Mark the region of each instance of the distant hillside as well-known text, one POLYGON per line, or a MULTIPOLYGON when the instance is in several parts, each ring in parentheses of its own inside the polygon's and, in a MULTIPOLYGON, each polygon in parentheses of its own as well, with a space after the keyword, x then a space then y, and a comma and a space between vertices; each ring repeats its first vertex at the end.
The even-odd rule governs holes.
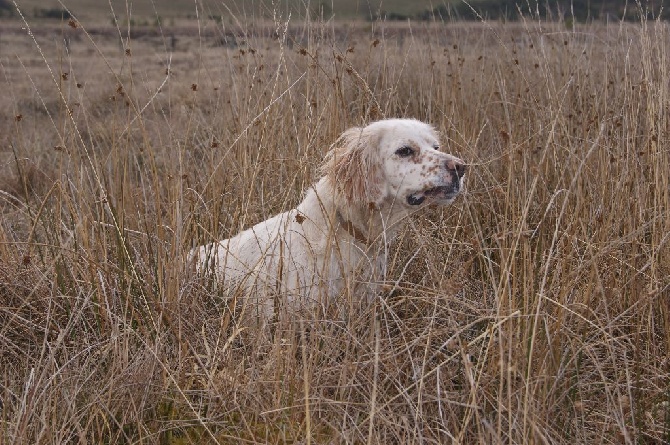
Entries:
MULTIPOLYGON (((77 17, 86 19, 111 17, 113 8, 116 17, 128 15, 127 6, 131 6, 130 15, 137 19, 210 17, 220 19, 236 17, 245 19, 278 17, 284 18, 303 19, 308 13, 305 5, 309 5, 309 16, 315 19, 347 20, 352 19, 401 21, 410 20, 479 20, 483 18, 491 20, 517 20, 522 16, 552 20, 561 19, 581 21, 618 20, 640 20, 641 9, 634 0, 474 0, 466 2, 459 0, 418 0, 410 2, 402 0, 219 0, 176 0, 166 1, 136 0, 132 3, 125 0, 62 0, 67 8, 77 17)), ((17 0, 23 14, 29 17, 50 18, 58 19, 64 16, 58 0, 17 0)), ((642 9, 648 18, 656 18, 661 10, 663 20, 670 18, 668 9, 662 11, 662 0, 642 1, 642 9)), ((0 17, 17 16, 13 3, 8 0, 0 0, 0 17)))

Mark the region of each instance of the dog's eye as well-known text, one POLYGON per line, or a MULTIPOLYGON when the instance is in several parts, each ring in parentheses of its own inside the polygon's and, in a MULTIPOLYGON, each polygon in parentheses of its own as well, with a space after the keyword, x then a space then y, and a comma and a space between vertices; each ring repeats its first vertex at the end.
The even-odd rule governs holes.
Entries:
POLYGON ((406 157, 411 156, 414 152, 412 148, 407 146, 404 146, 396 151, 395 154, 401 157, 406 157))

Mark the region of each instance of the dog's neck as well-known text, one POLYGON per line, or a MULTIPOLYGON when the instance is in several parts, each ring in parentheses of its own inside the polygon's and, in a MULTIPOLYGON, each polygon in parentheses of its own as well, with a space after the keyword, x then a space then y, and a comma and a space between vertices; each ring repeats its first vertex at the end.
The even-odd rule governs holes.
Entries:
POLYGON ((344 217, 340 209, 336 209, 335 213, 337 224, 345 230, 348 234, 359 242, 367 246, 368 246, 375 241, 368 238, 367 233, 362 232, 355 224, 344 217))
POLYGON ((404 221, 410 212, 403 208, 394 200, 387 200, 379 204, 352 204, 327 180, 323 179, 313 187, 320 206, 328 217, 329 222, 332 227, 355 240, 360 244, 368 247, 390 243, 396 236, 404 221))

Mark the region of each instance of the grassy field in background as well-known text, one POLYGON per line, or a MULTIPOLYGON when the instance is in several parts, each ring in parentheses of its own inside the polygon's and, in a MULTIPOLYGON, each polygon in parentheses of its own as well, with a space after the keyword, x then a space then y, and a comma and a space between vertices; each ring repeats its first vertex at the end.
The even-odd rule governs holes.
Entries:
MULTIPOLYGON (((139 20, 154 19, 157 15, 163 18, 180 18, 196 16, 196 2, 199 14, 203 16, 244 17, 272 17, 274 9, 286 19, 290 13, 293 18, 303 17, 308 3, 311 10, 317 12, 322 6, 327 20, 332 14, 336 19, 351 18, 364 18, 372 16, 383 10, 405 15, 416 14, 449 2, 433 2, 429 0, 422 0, 409 2, 398 0, 356 0, 312 1, 305 3, 294 0, 281 0, 273 2, 265 0, 234 0, 225 2, 214 0, 180 0, 156 2, 142 1, 129 3, 124 0, 101 1, 93 0, 71 0, 62 2, 74 15, 80 18, 92 20, 102 16, 111 16, 113 10, 117 16, 125 16, 129 8, 132 16, 139 20)), ((21 0, 16 2, 24 13, 30 15, 37 9, 61 9, 61 3, 56 0, 21 0)))
POLYGON ((534 20, 513 24, 429 24, 236 21, 225 29, 204 18, 161 27, 115 28, 108 22, 3 22, 0 43, 0 271, 0 444, 129 443, 171 444, 310 443, 436 444, 440 443, 661 444, 670 443, 670 29, 662 23, 575 26, 534 20), (470 162, 466 192, 450 208, 428 210, 413 218, 392 248, 387 284, 399 284, 394 292, 382 295, 367 312, 278 327, 272 342, 262 341, 238 323, 215 286, 188 271, 182 260, 191 246, 227 237, 299 202, 331 144, 344 129, 386 117, 414 117, 433 123, 443 136, 444 149, 470 162))

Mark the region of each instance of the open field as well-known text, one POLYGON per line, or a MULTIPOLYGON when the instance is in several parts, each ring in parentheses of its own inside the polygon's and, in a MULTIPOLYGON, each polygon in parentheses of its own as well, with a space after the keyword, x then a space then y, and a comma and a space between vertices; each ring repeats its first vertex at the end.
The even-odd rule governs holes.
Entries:
POLYGON ((636 21, 642 16, 652 20, 660 18, 667 20, 668 16, 662 3, 645 1, 631 2, 624 0, 555 0, 547 2, 520 2, 513 0, 416 0, 412 1, 398 0, 183 0, 163 1, 141 0, 109 0, 102 2, 95 0, 0 0, 0 17, 18 16, 20 12, 23 16, 61 18, 64 10, 78 19, 87 22, 90 28, 93 21, 108 19, 114 16, 121 21, 129 19, 136 24, 149 24, 159 21, 171 23, 182 18, 215 18, 224 22, 231 19, 246 21, 281 17, 286 20, 301 21, 307 18, 329 21, 386 19, 384 20, 405 22, 410 21, 494 20, 515 21, 524 17, 539 16, 546 20, 563 20, 570 22, 590 23, 594 21, 615 22, 619 20, 636 21))
MULTIPOLYGON (((167 2, 113 0, 102 2, 95 0, 73 0, 61 2, 57 0, 21 0, 16 2, 24 14, 31 15, 36 9, 61 9, 63 3, 78 19, 94 19, 105 15, 112 17, 112 8, 117 16, 125 16, 128 11, 139 20, 153 19, 157 16, 164 18, 179 18, 196 15, 196 4, 200 17, 219 16, 273 17, 273 9, 287 18, 290 13, 293 18, 304 17, 307 4, 313 13, 322 9, 328 20, 332 14, 336 19, 372 17, 382 11, 391 11, 397 14, 410 15, 430 10, 439 5, 446 5, 450 2, 435 2, 428 0, 420 0, 409 2, 402 0, 355 0, 315 1, 305 2, 298 0, 225 0, 174 0, 167 2)), ((477 4, 476 0, 472 3, 477 4)))
POLYGON ((670 29, 661 22, 568 28, 560 23, 415 25, 258 22, 234 21, 224 29, 204 19, 167 27, 115 28, 111 24, 4 22, 0 36, 0 212, 0 444, 129 443, 184 444, 283 443, 511 443, 670 444, 670 29), (273 343, 260 340, 237 322, 213 285, 185 270, 184 255, 193 245, 225 237, 298 203, 333 141, 345 128, 385 117, 414 117, 434 123, 444 137, 444 149, 470 162, 466 194, 445 210, 428 210, 412 220, 393 247, 387 285, 397 283, 395 291, 382 295, 368 311, 277 328, 273 343))

